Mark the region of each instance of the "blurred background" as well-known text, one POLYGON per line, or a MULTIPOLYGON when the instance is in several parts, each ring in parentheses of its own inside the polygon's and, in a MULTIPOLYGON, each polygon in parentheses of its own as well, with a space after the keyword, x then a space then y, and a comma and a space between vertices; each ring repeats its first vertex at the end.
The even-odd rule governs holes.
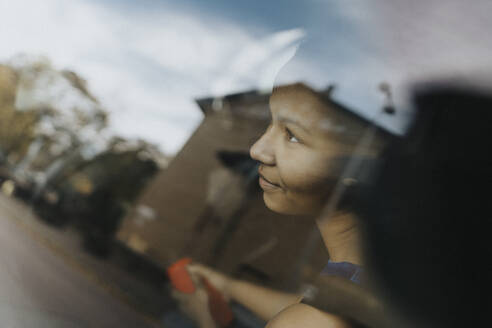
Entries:
POLYGON ((185 254, 237 277, 284 289, 294 288, 303 277, 318 273, 328 257, 322 245, 304 262, 314 222, 273 213, 265 208, 257 182, 256 163, 249 158, 249 148, 269 124, 268 100, 274 85, 302 82, 317 93, 330 96, 348 111, 366 120, 376 120, 377 125, 390 134, 401 135, 413 116, 407 93, 415 82, 443 77, 465 81, 471 76, 481 76, 490 66, 490 1, 386 1, 284 0, 280 1, 116 0, 0 0, 0 235, 0 286, 0 310, 4 319, 16 327, 90 326, 161 326, 161 319, 171 303, 166 290, 165 266, 185 254), (395 115, 379 116, 382 107, 396 108, 395 115))

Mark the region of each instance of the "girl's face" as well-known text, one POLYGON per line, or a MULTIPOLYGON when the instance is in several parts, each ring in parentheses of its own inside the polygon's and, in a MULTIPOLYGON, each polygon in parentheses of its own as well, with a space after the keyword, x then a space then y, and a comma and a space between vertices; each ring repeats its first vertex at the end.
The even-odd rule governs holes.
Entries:
POLYGON ((285 90, 280 89, 273 93, 270 99, 271 123, 263 135, 252 147, 250 151, 252 157, 260 162, 259 173, 259 183, 264 192, 264 200, 267 207, 276 212, 287 214, 315 214, 320 211, 333 188, 342 167, 344 158, 350 154, 350 148, 333 139, 334 131, 338 128, 330 118, 330 109, 313 93, 303 88, 289 88, 285 90))

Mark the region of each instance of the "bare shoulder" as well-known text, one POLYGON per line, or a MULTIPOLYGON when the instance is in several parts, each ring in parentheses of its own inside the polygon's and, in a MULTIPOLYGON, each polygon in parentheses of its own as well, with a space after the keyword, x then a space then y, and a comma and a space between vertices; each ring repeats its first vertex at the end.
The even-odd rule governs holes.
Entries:
POLYGON ((351 325, 339 317, 327 313, 305 304, 296 304, 288 307, 279 313, 267 323, 266 328, 292 328, 296 327, 311 328, 350 328, 351 325))

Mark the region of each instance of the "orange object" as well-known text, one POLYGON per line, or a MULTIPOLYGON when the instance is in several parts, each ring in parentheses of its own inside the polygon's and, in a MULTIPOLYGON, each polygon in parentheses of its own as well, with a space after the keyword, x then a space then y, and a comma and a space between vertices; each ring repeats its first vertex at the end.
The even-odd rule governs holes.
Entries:
POLYGON ((171 283, 175 289, 183 293, 191 294, 194 293, 196 289, 194 284, 189 273, 185 267, 192 262, 191 258, 182 258, 167 268, 167 272, 171 283))
MULTIPOLYGON (((215 322, 221 327, 226 327, 231 323, 234 318, 234 314, 230 308, 228 303, 220 292, 204 278, 202 278, 202 282, 207 292, 209 306, 209 310, 215 322)), ((196 288, 186 267, 186 266, 192 262, 191 258, 182 258, 168 267, 167 272, 172 286, 177 290, 184 293, 191 294, 195 292, 196 288)))
POLYGON ((226 327, 234 320, 234 315, 228 303, 223 296, 213 285, 209 283, 207 279, 203 278, 202 279, 203 284, 207 290, 209 305, 209 309, 212 316, 216 323, 221 327, 226 327))

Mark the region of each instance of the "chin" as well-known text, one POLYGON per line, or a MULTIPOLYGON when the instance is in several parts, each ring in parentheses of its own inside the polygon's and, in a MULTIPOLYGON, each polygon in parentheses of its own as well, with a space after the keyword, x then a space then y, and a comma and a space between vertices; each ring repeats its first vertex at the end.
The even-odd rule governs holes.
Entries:
POLYGON ((295 202, 289 199, 284 198, 274 197, 275 196, 264 192, 263 197, 264 202, 267 208, 277 213, 287 215, 317 215, 322 209, 324 204, 313 203, 313 202, 305 204, 304 206, 296 206, 295 202))
POLYGON ((295 208, 293 207, 291 202, 286 200, 280 201, 282 200, 276 200, 271 197, 266 193, 264 193, 263 196, 264 202, 267 208, 268 208, 274 212, 281 214, 288 215, 300 215, 305 214, 305 211, 301 211, 299 208, 295 208))

